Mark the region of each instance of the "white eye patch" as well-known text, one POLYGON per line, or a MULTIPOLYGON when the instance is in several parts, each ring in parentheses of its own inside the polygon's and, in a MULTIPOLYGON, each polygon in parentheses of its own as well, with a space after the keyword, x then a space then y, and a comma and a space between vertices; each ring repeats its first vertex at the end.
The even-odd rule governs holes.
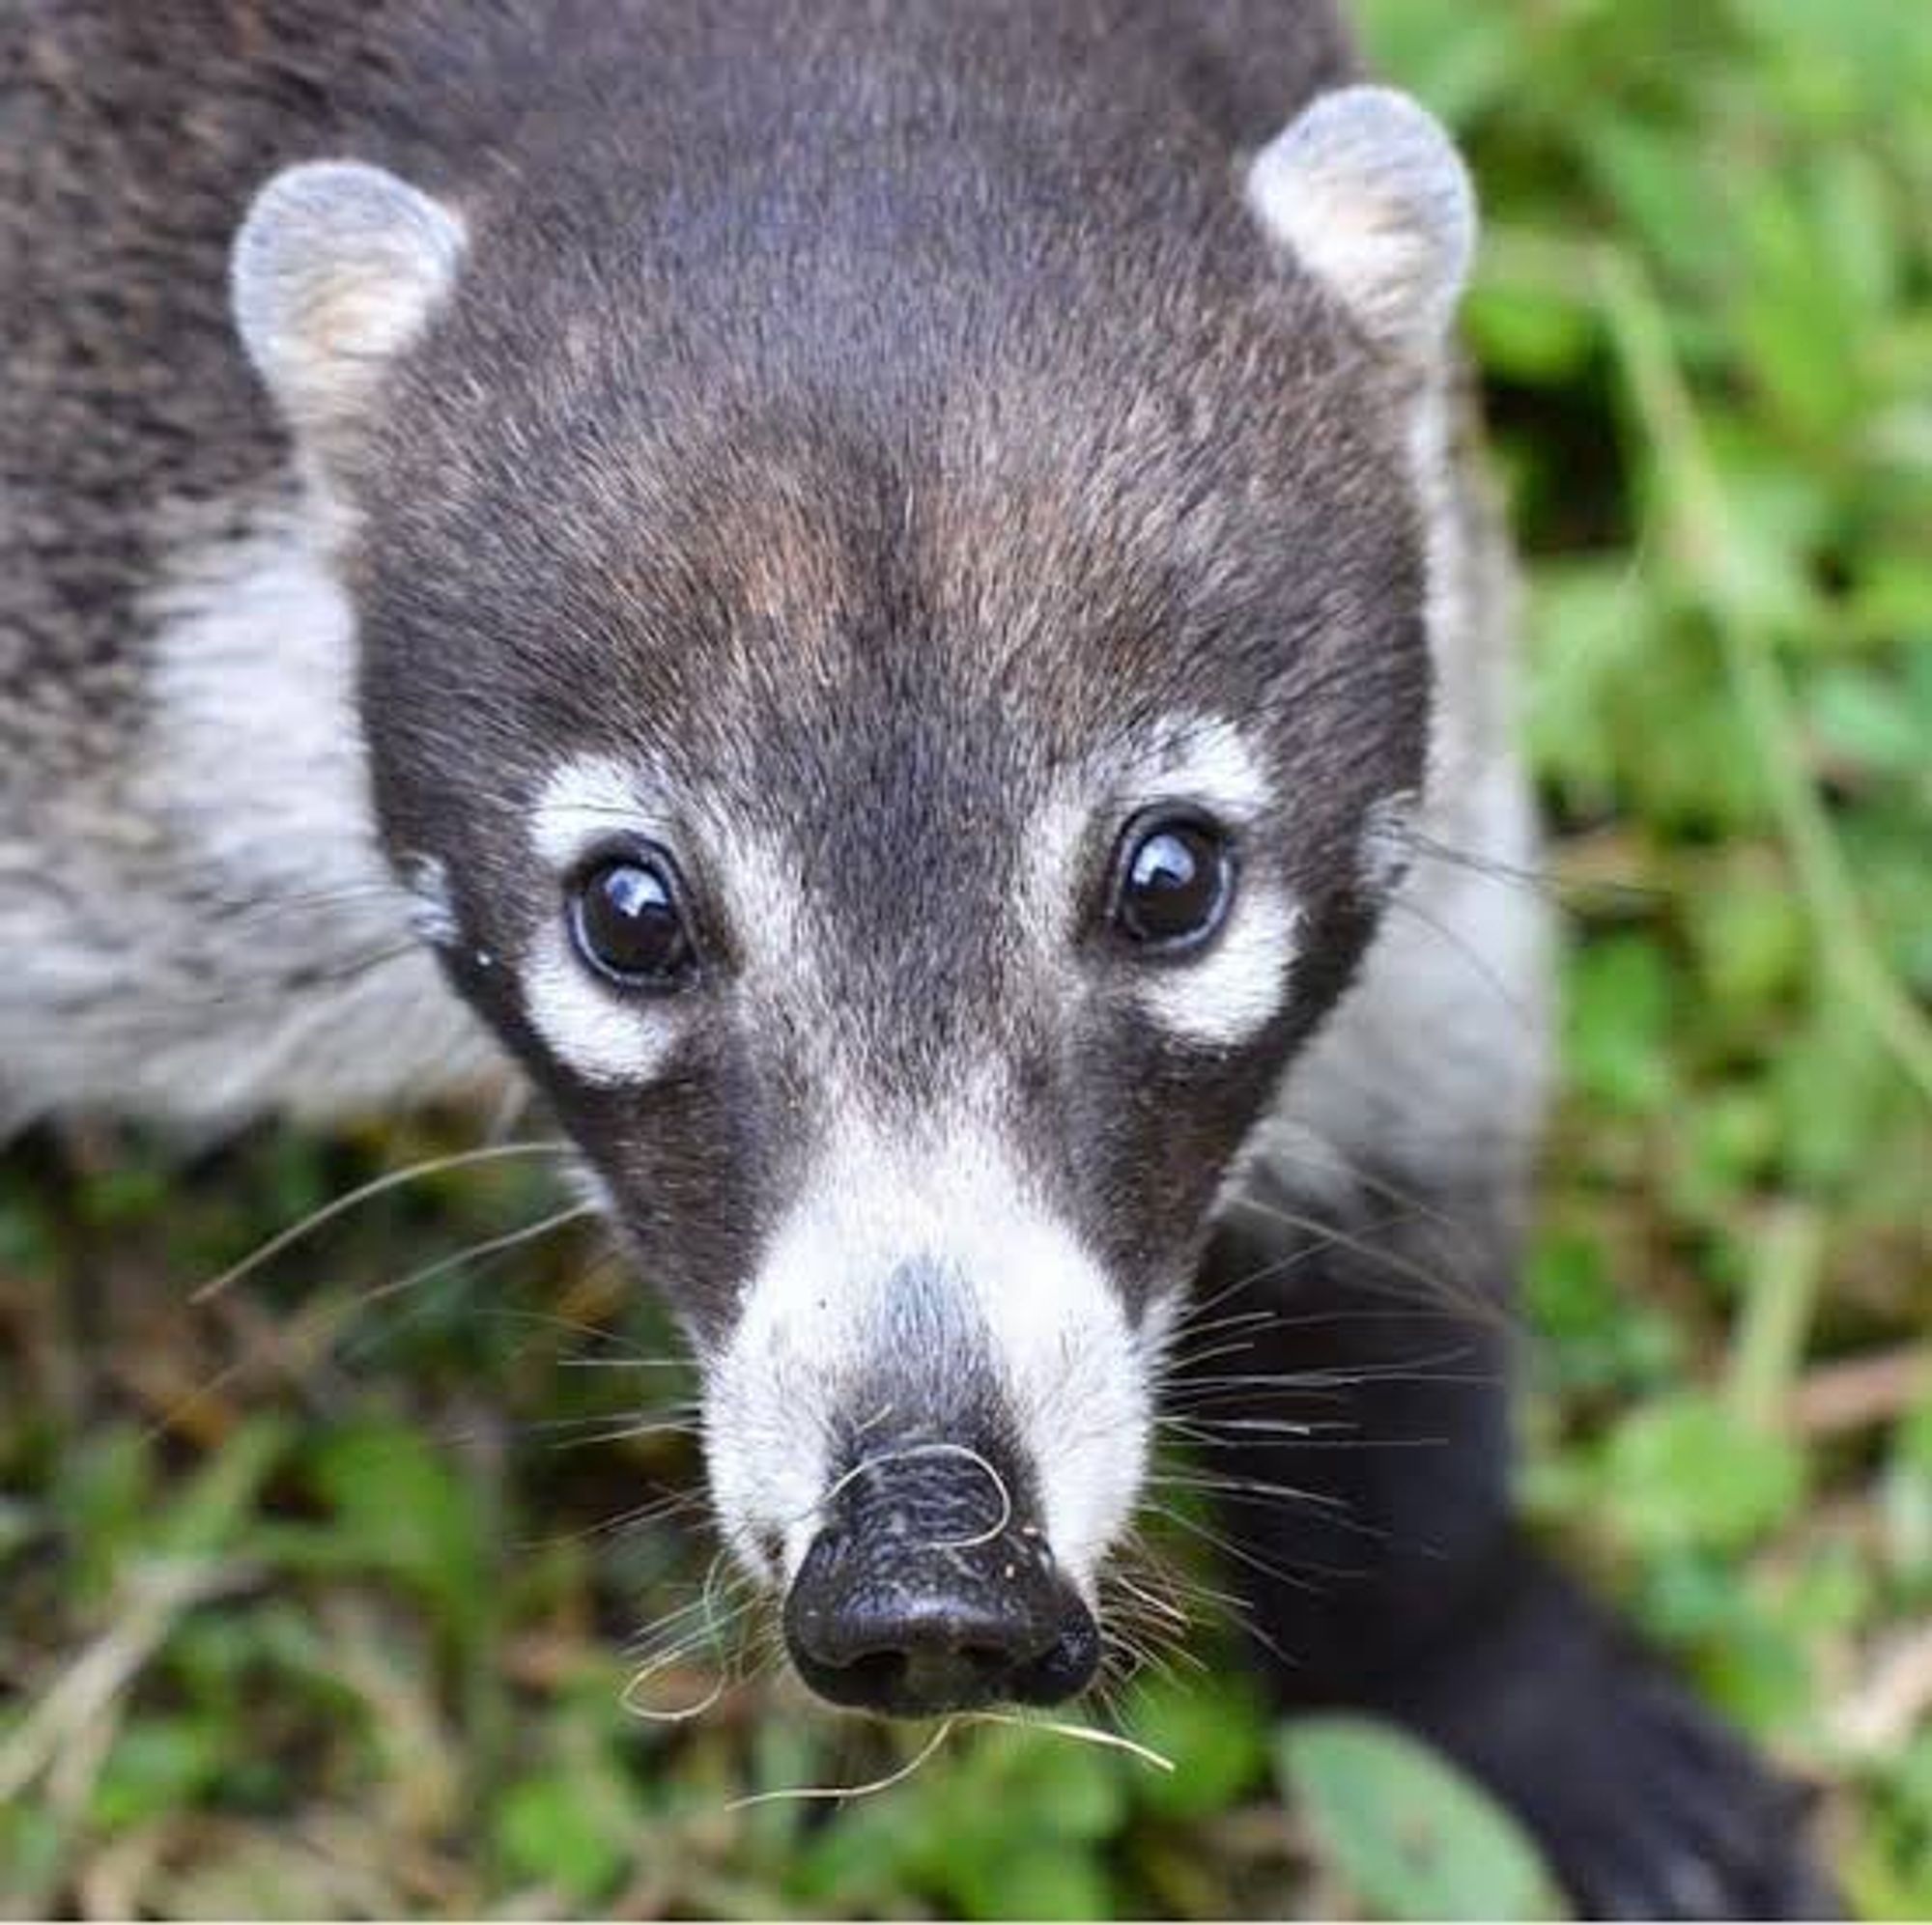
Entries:
POLYGON ((552 1051, 581 1076, 606 1087, 647 1081, 660 1074, 693 1009, 694 1002, 615 984, 588 965, 569 933, 563 903, 567 881, 611 851, 621 862, 631 850, 663 849, 690 885, 700 860, 704 871, 696 888, 709 894, 747 969, 777 979, 795 978, 801 952, 803 897, 795 862, 781 846, 751 832, 743 823, 705 817, 699 797, 681 796, 675 810, 648 764, 598 753, 564 764, 548 781, 532 808, 528 834, 539 860, 557 881, 556 920, 541 927, 522 967, 526 1006, 531 1022, 552 1051))
POLYGON ((1167 801, 1194 803, 1232 827, 1244 827, 1270 805, 1273 793, 1262 757, 1237 726, 1220 719, 1175 721, 1129 752, 1117 779, 1146 794, 1146 802, 1167 801))
POLYGON ((576 952, 561 919, 540 930, 523 971, 525 1013, 554 1055, 586 1082, 606 1088, 646 1082, 659 1076, 683 1028, 671 999, 626 993, 593 976, 576 952))
MULTIPOLYGON (((1166 963, 1128 964, 1133 1000, 1162 1030, 1193 1045, 1221 1049, 1236 1047, 1256 1036, 1279 1011, 1288 996, 1301 912, 1249 861, 1237 872, 1227 920, 1212 941, 1197 954, 1166 963)), ((1197 807, 1240 837, 1256 834, 1274 797, 1262 756, 1236 725, 1219 719, 1175 721, 1126 756, 1107 784, 1126 800, 1110 805, 1115 813, 1153 811, 1168 804, 1197 807)))
MULTIPOLYGON (((628 992, 593 975, 577 951, 565 923, 560 893, 557 914, 539 928, 521 971, 526 1017, 554 1057, 585 1081, 605 1088, 647 1082, 659 1075, 681 1032, 681 1019, 673 1000, 628 992)), ((592 755, 559 768, 540 795, 531 815, 529 835, 539 856, 560 882, 600 846, 624 838, 655 842, 667 836, 665 811, 655 807, 640 773, 612 758, 592 755)))
POLYGON ((1204 1047, 1234 1048, 1256 1036, 1284 1005, 1295 952, 1299 910, 1271 887, 1238 879, 1228 921, 1210 946, 1197 957, 1173 966, 1153 966, 1145 970, 1133 992, 1138 1005, 1170 1033, 1204 1047))
POLYGON ((581 756, 561 767, 549 780, 531 811, 530 834, 534 846, 547 864, 560 875, 578 866, 596 846, 616 837, 630 836, 655 842, 670 839, 667 816, 642 771, 611 756, 581 756))

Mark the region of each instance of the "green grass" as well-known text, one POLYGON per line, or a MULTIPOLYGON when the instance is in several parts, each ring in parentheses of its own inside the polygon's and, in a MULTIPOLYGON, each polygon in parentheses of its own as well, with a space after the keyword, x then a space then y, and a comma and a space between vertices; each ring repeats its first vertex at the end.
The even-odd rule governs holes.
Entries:
MULTIPOLYGON (((1566 1091, 1549 1144, 1526 1310, 1536 1340, 1525 1407, 1531 1515, 1759 1740, 1826 1785, 1825 1827, 1859 1908, 1875 1915, 1932 1915, 1932 12, 1888 0, 1378 0, 1365 11, 1378 57, 1463 133, 1490 214, 1470 326, 1531 571, 1531 737, 1569 928, 1566 1091)), ((882 1776, 910 1752, 810 1713, 751 1645, 744 1683, 696 1718, 646 1720, 626 1710, 627 1642, 656 1612, 705 1603, 710 1551, 684 1500, 698 1485, 690 1437, 668 1430, 610 1441, 631 1373, 574 1366, 670 1348, 658 1316, 572 1231, 370 1303, 370 1288, 554 1208, 539 1171, 507 1162, 388 1193, 229 1294, 190 1306, 187 1287, 354 1181, 459 1139, 412 1129, 324 1143, 265 1134, 192 1166, 122 1139, 14 1153, 0 1177, 0 1911, 76 1906, 170 1914, 534 1911, 1277 1914, 1292 1908, 1429 1911, 1536 1886, 1452 1783, 1346 1729, 1283 1741, 1208 1632, 1214 1678, 1153 1683, 1122 1708, 1123 1728, 1179 1761, 1170 1776, 1120 1753, 1000 1730, 962 1732, 904 1785, 849 1805, 733 1802, 761 1790, 882 1776), (1414 1881, 1364 1817, 1391 1808, 1479 1889, 1414 1881)), ((729 1624, 647 1685, 657 1711, 704 1701, 729 1624)))

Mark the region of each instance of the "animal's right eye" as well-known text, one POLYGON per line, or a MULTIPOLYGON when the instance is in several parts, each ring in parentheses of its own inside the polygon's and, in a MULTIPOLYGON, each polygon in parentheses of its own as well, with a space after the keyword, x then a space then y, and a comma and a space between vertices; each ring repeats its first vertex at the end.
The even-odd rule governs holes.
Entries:
POLYGON ((595 972, 627 988, 665 990, 680 986, 696 969, 696 952, 680 901, 675 869, 668 856, 652 851, 604 862, 584 873, 575 885, 570 907, 572 933, 581 955, 595 972))

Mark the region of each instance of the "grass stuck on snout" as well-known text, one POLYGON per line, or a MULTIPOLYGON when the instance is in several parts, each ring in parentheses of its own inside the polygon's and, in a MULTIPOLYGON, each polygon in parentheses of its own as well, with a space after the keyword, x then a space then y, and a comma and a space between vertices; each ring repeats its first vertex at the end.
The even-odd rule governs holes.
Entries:
MULTIPOLYGON (((1567 909, 1565 1092, 1548 1147, 1525 1310, 1534 1333, 1523 1494, 1534 1519, 1741 1723, 1825 1787, 1824 1826, 1858 1908, 1876 1916, 1932 1911, 1932 14, 1889 0, 1525 0, 1469 9, 1377 0, 1362 11, 1377 58, 1463 134, 1490 215, 1469 326, 1530 571, 1530 745, 1555 835, 1551 885, 1567 909)), ((1211 1622, 1081 1718, 1174 1762, 1171 1774, 1116 1746, 973 1722, 901 1733, 812 1711, 784 1673, 770 1611, 713 1569, 688 1377, 664 1320, 532 1156, 485 1160, 381 1189, 200 1302, 190 1288, 358 1184, 477 1143, 470 1123, 316 1140, 270 1131, 186 1166, 131 1137, 34 1140, 0 1165, 0 1911, 248 1916, 517 1913, 1046 1915, 1528 1912, 1556 1903, 1519 1835, 1465 1786, 1372 1726, 1277 1731, 1211 1622), (640 1718, 626 1694, 648 1664, 650 1707, 705 1706, 701 1717, 640 1718), (880 1785, 866 1798, 773 1796, 880 1785)), ((1180 1537, 1159 1548, 1194 1616, 1214 1574, 1180 1537)))

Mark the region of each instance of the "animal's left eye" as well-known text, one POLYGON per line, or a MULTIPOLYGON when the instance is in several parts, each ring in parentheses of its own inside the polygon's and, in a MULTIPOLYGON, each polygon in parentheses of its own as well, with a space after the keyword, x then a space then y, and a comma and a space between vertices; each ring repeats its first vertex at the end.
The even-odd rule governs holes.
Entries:
POLYGON ((692 974, 697 958, 679 900, 675 875, 668 859, 655 850, 637 858, 606 861, 577 882, 571 903, 572 929, 579 950, 596 971, 626 987, 661 990, 676 986, 692 974))
POLYGON ((1111 916, 1117 928, 1137 946, 1160 953, 1184 952, 1208 942, 1225 920, 1234 892, 1234 859, 1225 831, 1205 815, 1190 811, 1143 816, 1128 827, 1120 846, 1111 916))

